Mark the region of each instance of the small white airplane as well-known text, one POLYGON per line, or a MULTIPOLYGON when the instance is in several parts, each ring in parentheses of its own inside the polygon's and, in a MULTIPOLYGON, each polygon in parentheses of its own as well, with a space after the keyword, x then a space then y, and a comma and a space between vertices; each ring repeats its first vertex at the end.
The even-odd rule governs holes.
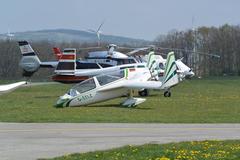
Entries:
POLYGON ((173 51, 168 54, 164 76, 163 81, 151 81, 152 77, 153 78, 151 70, 154 60, 153 52, 149 54, 149 60, 147 66, 149 67, 137 68, 127 68, 123 70, 119 76, 105 75, 107 74, 95 76, 76 85, 71 89, 64 95, 60 97, 56 104, 56 107, 61 107, 78 106, 87 105, 103 101, 106 101, 115 98, 128 95, 127 99, 122 102, 121 105, 129 107, 132 107, 144 102, 147 99, 139 98, 132 98, 132 90, 135 89, 140 90, 144 88, 145 89, 165 90, 170 88, 176 85, 180 82, 179 77, 177 74, 177 67, 175 61, 175 57, 173 51))
POLYGON ((11 83, 13 84, 0 85, 0 94, 5 93, 9 91, 13 90, 27 83, 25 82, 27 81, 20 81, 22 82, 11 83))
MULTIPOLYGON (((175 61, 177 68, 177 73, 182 80, 184 79, 188 79, 192 78, 195 74, 190 67, 189 67, 182 62, 182 59, 178 59, 175 61)), ((162 78, 164 74, 164 70, 166 65, 166 59, 165 59, 160 55, 155 55, 156 59, 156 63, 158 68, 159 74, 159 78, 162 78)))

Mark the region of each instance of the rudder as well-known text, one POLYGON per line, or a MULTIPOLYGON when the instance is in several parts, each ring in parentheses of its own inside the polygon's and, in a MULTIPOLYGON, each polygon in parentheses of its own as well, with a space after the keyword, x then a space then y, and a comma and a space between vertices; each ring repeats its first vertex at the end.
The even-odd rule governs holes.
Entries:
POLYGON ((165 89, 169 88, 179 83, 179 79, 177 73, 177 67, 175 61, 175 57, 174 52, 170 52, 167 57, 166 66, 164 73, 163 84, 162 88, 165 89))
POLYGON ((55 47, 54 46, 53 51, 55 56, 57 60, 60 60, 63 54, 59 48, 55 47))

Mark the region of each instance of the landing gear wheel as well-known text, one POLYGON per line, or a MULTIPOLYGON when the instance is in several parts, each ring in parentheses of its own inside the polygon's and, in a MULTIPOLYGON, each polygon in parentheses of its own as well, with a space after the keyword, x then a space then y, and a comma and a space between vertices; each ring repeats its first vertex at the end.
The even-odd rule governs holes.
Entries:
POLYGON ((164 93, 164 97, 171 97, 171 92, 169 91, 165 91, 164 93))
POLYGON ((143 97, 145 97, 149 95, 149 91, 146 89, 143 90, 138 92, 139 95, 143 97))

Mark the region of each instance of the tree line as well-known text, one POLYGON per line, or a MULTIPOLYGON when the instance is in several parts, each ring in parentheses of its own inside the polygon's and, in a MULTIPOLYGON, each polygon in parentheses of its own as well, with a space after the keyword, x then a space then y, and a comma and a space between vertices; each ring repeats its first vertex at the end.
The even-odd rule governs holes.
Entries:
POLYGON ((173 48, 182 49, 174 51, 178 57, 183 57, 184 62, 191 66, 199 76, 211 76, 234 75, 240 75, 240 26, 233 26, 226 24, 219 27, 200 27, 195 29, 191 29, 184 31, 170 31, 167 35, 161 36, 163 35, 158 36, 155 40, 155 44, 159 47, 173 48), (220 58, 208 55, 206 54, 215 54, 220 56, 220 58), (200 54, 196 53, 200 51, 200 54), (194 51, 196 52, 189 52, 194 51))

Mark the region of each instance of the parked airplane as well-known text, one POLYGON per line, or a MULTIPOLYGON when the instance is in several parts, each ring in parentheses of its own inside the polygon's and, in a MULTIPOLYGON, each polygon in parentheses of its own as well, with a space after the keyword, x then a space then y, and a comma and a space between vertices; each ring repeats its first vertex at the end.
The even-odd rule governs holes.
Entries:
MULTIPOLYGON (((108 51, 96 51, 94 52, 88 52, 89 56, 85 58, 85 61, 93 63, 98 63, 102 65, 116 66, 117 65, 132 63, 139 63, 146 62, 147 60, 147 55, 142 58, 141 58, 138 60, 132 57, 130 57, 120 52, 113 51, 115 52, 109 57, 109 55, 108 51)), ((182 59, 178 59, 177 61, 176 59, 177 71, 177 72, 181 79, 188 79, 193 77, 194 76, 194 72, 186 65, 182 62, 182 59)), ((161 78, 163 75, 165 67, 166 61, 161 55, 155 55, 156 59, 156 64, 159 69, 159 77, 161 78)), ((59 48, 54 48, 53 50, 56 57, 58 58, 62 56, 63 54, 59 48)), ((138 50, 142 50, 142 48, 141 48, 134 50, 134 52, 138 50)), ((133 55, 133 51, 132 51, 128 53, 133 55)))
POLYGON ((66 83, 74 83, 82 81, 86 79, 90 76, 97 75, 106 72, 110 72, 124 68, 131 67, 138 65, 144 65, 137 62, 133 57, 129 57, 121 53, 113 50, 115 46, 110 44, 109 51, 103 51, 91 52, 86 60, 82 61, 81 60, 77 60, 76 55, 76 49, 72 48, 65 49, 62 54, 59 54, 59 50, 53 49, 58 52, 57 59, 58 57, 59 61, 49 62, 41 62, 37 55, 27 41, 20 41, 19 44, 22 55, 23 56, 20 62, 20 66, 24 69, 23 75, 29 77, 41 67, 48 67, 55 68, 55 75, 51 78, 55 81, 66 83), (114 55, 111 57, 100 57, 95 55, 114 55), (114 65, 110 64, 114 62, 114 65), (116 56, 119 58, 114 58, 116 56))
MULTIPOLYGON (((195 74, 190 67, 189 67, 182 62, 182 59, 179 59, 175 61, 177 68, 177 73, 182 80, 184 79, 188 79, 192 78, 195 74)), ((164 74, 164 70, 166 65, 166 59, 165 59, 160 55, 156 55, 155 58, 159 73, 159 78, 162 78, 164 74)))
MULTIPOLYGON (((86 60, 80 60, 76 58, 76 49, 72 48, 66 49, 62 52, 57 48, 53 48, 56 57, 59 61, 51 62, 41 62, 36 54, 28 42, 24 41, 18 42, 23 56, 21 60, 20 65, 24 71, 23 76, 30 76, 40 68, 38 67, 55 67, 55 75, 51 77, 55 81, 66 83, 76 83, 84 80, 90 77, 104 73, 109 72, 117 71, 124 68, 135 68, 140 65, 141 66, 146 65, 146 62, 142 63, 138 61, 133 57, 130 57, 120 52, 114 51, 117 47, 116 45, 112 44, 109 45, 109 51, 101 51, 89 52, 89 56, 84 59, 86 60)), ((191 69, 181 62, 181 60, 177 60, 176 63, 178 68, 178 72, 179 76, 183 79, 187 76, 193 76, 194 74, 191 69)), ((165 60, 159 55, 156 61, 158 63, 156 67, 159 68, 159 77, 161 78, 163 74, 166 60, 165 60)), ((148 49, 146 48, 139 48, 128 53, 132 54, 139 50, 148 49)))
POLYGON ((11 83, 13 84, 0 85, 0 94, 13 90, 27 83, 25 82, 27 81, 21 81, 23 82, 11 83))
POLYGON ((148 64, 149 69, 145 67, 141 68, 127 68, 121 71, 121 73, 119 76, 115 76, 103 74, 104 75, 95 76, 76 85, 71 89, 64 95, 60 97, 56 104, 57 107, 64 107, 75 106, 88 105, 90 104, 108 100, 126 95, 128 95, 127 99, 122 102, 121 105, 129 107, 135 106, 146 101, 142 98, 132 98, 132 90, 137 89, 139 90, 143 88, 148 89, 165 90, 170 88, 174 86, 179 83, 179 78, 177 74, 177 69, 175 61, 175 57, 173 52, 170 52, 167 58, 166 67, 164 76, 163 81, 151 81, 152 77, 151 69, 153 63, 154 57, 150 53, 150 61, 148 64))

